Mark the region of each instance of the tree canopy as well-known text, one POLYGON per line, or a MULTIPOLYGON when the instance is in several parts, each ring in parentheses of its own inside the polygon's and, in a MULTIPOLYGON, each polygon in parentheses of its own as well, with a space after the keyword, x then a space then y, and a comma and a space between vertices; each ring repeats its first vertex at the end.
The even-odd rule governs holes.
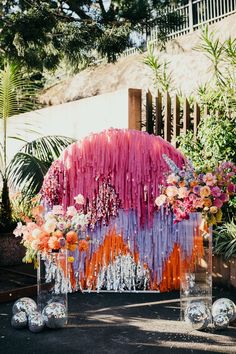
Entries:
POLYGON ((118 55, 133 44, 130 35, 134 31, 145 33, 149 31, 150 27, 157 25, 160 31, 160 37, 164 35, 168 29, 174 26, 181 20, 176 13, 168 13, 159 17, 156 12, 162 10, 171 3, 180 3, 182 1, 166 0, 51 0, 2 0, 0 4, 0 52, 1 58, 6 58, 21 64, 31 71, 43 72, 44 69, 55 70, 62 60, 66 60, 72 67, 83 61, 89 61, 91 57, 98 54, 102 57, 106 57, 109 62, 115 61, 118 55))

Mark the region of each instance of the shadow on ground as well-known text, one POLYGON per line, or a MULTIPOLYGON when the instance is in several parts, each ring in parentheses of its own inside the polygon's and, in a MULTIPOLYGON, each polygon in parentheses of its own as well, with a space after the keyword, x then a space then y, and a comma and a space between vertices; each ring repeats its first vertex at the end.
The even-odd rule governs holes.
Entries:
MULTIPOLYGON (((112 354, 141 353, 145 354, 160 353, 173 353, 177 354, 184 353, 236 353, 236 327, 231 327, 220 332, 202 332, 189 330, 183 323, 179 322, 179 292, 162 294, 118 293, 83 294, 77 293, 69 295, 69 322, 67 328, 59 330, 45 330, 38 334, 34 334, 25 329, 17 331, 11 328, 10 323, 12 303, 0 304, 0 352, 5 354, 12 353, 23 353, 28 354, 51 353, 112 354)), ((218 292, 214 293, 218 297, 228 297, 235 301, 236 293, 218 292)))

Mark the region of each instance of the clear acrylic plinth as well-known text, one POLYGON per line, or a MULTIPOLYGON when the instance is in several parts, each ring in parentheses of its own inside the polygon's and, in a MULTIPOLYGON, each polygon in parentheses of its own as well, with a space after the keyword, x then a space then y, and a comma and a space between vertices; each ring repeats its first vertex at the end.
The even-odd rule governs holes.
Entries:
POLYGON ((68 269, 67 254, 67 250, 62 249, 56 252, 40 253, 38 255, 37 284, 37 298, 38 308, 41 312, 45 307, 47 305, 54 302, 63 304, 66 308, 66 314, 68 310, 67 294, 68 292, 68 269))
POLYGON ((180 319, 185 322, 186 319, 186 311, 192 303, 204 304, 209 310, 211 313, 212 301, 212 229, 204 227, 201 213, 194 213, 190 215, 190 219, 182 222, 179 230, 180 234, 179 236, 182 240, 180 248, 180 302, 181 312, 180 319))

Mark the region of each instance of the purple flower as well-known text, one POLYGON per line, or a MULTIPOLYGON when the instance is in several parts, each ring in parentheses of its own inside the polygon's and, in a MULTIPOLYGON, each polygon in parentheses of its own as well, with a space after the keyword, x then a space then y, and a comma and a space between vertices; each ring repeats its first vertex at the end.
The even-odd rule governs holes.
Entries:
POLYGON ((200 189, 199 186, 195 186, 193 187, 193 191, 195 194, 199 194, 200 189))

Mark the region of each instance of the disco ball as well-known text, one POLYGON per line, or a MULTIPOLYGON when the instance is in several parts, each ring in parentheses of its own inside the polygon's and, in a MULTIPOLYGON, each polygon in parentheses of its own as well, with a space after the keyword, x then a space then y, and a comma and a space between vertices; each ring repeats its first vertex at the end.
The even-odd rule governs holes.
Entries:
POLYGON ((43 317, 41 313, 36 311, 31 313, 28 318, 28 322, 29 330, 34 333, 37 333, 42 331, 44 327, 44 322, 43 317))
POLYGON ((67 311, 65 306, 61 303, 59 303, 53 302, 45 306, 42 313, 44 322, 45 322, 46 326, 53 329, 56 328, 62 328, 67 322, 67 311))
POLYGON ((11 319, 11 326, 16 329, 21 329, 26 327, 27 325, 27 316, 24 310, 13 315, 11 319))
POLYGON ((211 322, 211 315, 210 311, 208 307, 204 302, 197 301, 189 304, 185 310, 184 318, 187 323, 191 324, 192 327, 197 330, 205 329, 211 322))
POLYGON ((14 304, 12 310, 13 314, 15 314, 22 311, 26 313, 28 316, 31 312, 35 312, 37 309, 37 305, 33 299, 26 297, 25 297, 18 299, 14 304))
POLYGON ((228 316, 229 322, 233 322, 236 318, 236 307, 233 301, 227 298, 220 298, 213 303, 212 310, 212 316, 214 317, 220 314, 228 316))
POLYGON ((227 315, 221 314, 217 314, 217 315, 213 317, 213 323, 215 328, 218 329, 224 329, 228 327, 229 323, 229 319, 227 315))

